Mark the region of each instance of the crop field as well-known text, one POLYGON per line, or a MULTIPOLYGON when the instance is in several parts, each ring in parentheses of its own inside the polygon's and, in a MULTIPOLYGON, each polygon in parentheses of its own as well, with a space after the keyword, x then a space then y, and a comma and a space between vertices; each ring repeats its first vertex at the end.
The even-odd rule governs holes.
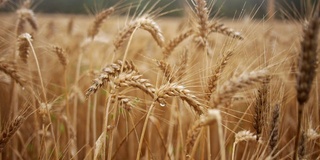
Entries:
POLYGON ((211 2, 203 0, 195 0, 183 8, 184 15, 180 17, 163 17, 162 8, 135 5, 131 6, 116 5, 102 9, 91 15, 40 14, 33 11, 33 5, 28 0, 18 5, 16 12, 0 13, 0 159, 120 159, 184 160, 189 159, 243 160, 269 159, 320 159, 320 115, 318 63, 318 34, 320 18, 318 6, 314 5, 314 12, 310 16, 298 19, 277 19, 270 16, 264 19, 253 19, 254 12, 250 15, 242 15, 238 18, 230 19, 219 16, 210 16, 211 2), (129 10, 135 13, 129 16, 129 10))

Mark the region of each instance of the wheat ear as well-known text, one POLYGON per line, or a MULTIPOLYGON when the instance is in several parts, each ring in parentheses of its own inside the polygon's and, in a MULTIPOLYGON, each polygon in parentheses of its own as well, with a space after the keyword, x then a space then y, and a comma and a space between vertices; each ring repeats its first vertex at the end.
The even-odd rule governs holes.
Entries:
POLYGON ((137 27, 145 30, 149 32, 155 40, 160 47, 163 47, 164 42, 164 38, 160 29, 160 28, 156 22, 155 22, 150 18, 145 17, 141 17, 133 21, 127 26, 122 29, 119 33, 114 42, 114 48, 115 46, 114 52, 115 52, 123 45, 124 41, 128 39, 137 27))
POLYGON ((219 107, 219 105, 222 105, 230 100, 234 94, 238 92, 240 90, 246 87, 251 86, 256 83, 261 82, 267 77, 269 76, 267 70, 260 70, 256 71, 253 71, 249 73, 245 73, 238 77, 239 78, 234 78, 222 84, 222 85, 212 97, 213 101, 213 107, 219 107))
POLYGON ((25 120, 24 116, 18 115, 20 116, 17 116, 1 134, 0 137, 0 153, 1 153, 6 145, 16 132, 21 126, 25 120))
POLYGON ((235 158, 235 154, 236 146, 239 142, 246 141, 246 142, 249 141, 253 141, 257 139, 257 136, 252 133, 251 132, 247 130, 242 130, 244 131, 239 131, 239 132, 235 134, 235 140, 233 144, 232 156, 232 160, 236 159, 235 158))
POLYGON ((224 138, 222 130, 222 121, 220 111, 216 109, 211 109, 205 114, 201 115, 199 119, 195 121, 191 128, 189 130, 187 135, 186 144, 186 151, 187 157, 192 159, 195 152, 195 150, 197 147, 196 141, 199 137, 202 127, 211 125, 215 122, 217 122, 218 126, 218 131, 219 139, 221 154, 221 159, 224 160, 226 159, 225 154, 225 145, 224 138))
POLYGON ((276 154, 277 148, 276 149, 279 139, 279 117, 280 113, 279 106, 278 104, 276 105, 275 105, 274 109, 273 109, 271 125, 270 136, 269 141, 269 145, 271 149, 272 153, 271 151, 271 155, 273 158, 276 154))
POLYGON ((177 81, 180 81, 185 75, 187 70, 188 62, 188 53, 187 49, 185 49, 180 56, 179 60, 177 65, 179 68, 176 73, 177 81))
POLYGON ((265 121, 265 112, 268 107, 268 86, 270 80, 268 76, 267 78, 263 79, 262 84, 262 85, 258 91, 258 95, 256 99, 254 110, 255 111, 254 118, 253 128, 255 129, 257 137, 257 141, 258 141, 261 135, 262 131, 265 121))
POLYGON ((107 82, 109 82, 111 78, 113 78, 118 75, 120 74, 122 66, 123 68, 122 72, 126 72, 129 73, 133 71, 137 71, 136 67, 134 65, 131 61, 123 61, 119 60, 115 62, 109 65, 108 65, 104 68, 102 70, 97 78, 93 80, 93 84, 87 89, 86 93, 86 97, 87 97, 94 93, 107 82))
POLYGON ((28 40, 26 39, 30 39, 31 42, 32 40, 32 36, 30 34, 26 33, 22 34, 18 37, 18 53, 20 57, 24 63, 27 63, 27 58, 28 60, 30 46, 28 40))
POLYGON ((207 82, 207 88, 205 92, 206 93, 205 98, 208 102, 210 100, 212 93, 216 90, 217 84, 218 81, 224 69, 228 62, 228 61, 233 54, 232 50, 225 55, 224 56, 219 64, 216 68, 213 73, 209 78, 207 82))
POLYGON ((167 81, 171 83, 175 81, 175 76, 174 78, 173 73, 171 65, 167 63, 164 61, 160 60, 156 60, 157 65, 164 74, 164 75, 167 80, 167 81))
POLYGON ((122 73, 117 76, 112 82, 117 86, 120 87, 129 87, 129 86, 140 89, 141 90, 153 98, 154 98, 154 94, 155 90, 154 86, 149 82, 149 80, 141 78, 143 76, 134 71, 133 71, 129 73, 122 73))
POLYGON ((240 32, 237 32, 232 29, 227 27, 223 24, 221 24, 215 21, 216 22, 212 22, 209 26, 209 33, 216 32, 227 36, 241 40, 245 39, 242 37, 240 32))
POLYGON ((16 31, 17 35, 19 35, 24 32, 25 28, 25 22, 27 21, 33 29, 33 30, 37 31, 38 29, 38 25, 33 11, 29 9, 25 8, 20 8, 22 9, 17 10, 17 13, 19 17, 17 23, 16 27, 17 27, 16 31))
POLYGON ((207 5, 206 0, 195 0, 195 6, 196 12, 198 19, 198 36, 202 38, 205 42, 207 40, 208 32, 208 18, 209 18, 207 5))
POLYGON ((203 106, 197 99, 198 99, 195 95, 191 94, 191 91, 187 89, 183 86, 176 83, 168 83, 161 86, 160 86, 158 90, 156 90, 155 94, 158 102, 160 102, 160 104, 165 104, 165 98, 171 97, 173 96, 177 96, 182 100, 186 102, 200 115, 206 113, 206 109, 203 106))
POLYGON ((24 86, 24 85, 26 82, 26 80, 17 72, 16 65, 14 62, 7 61, 3 59, 0 59, 0 71, 2 71, 6 74, 10 76, 13 80, 19 84, 19 85, 24 86))
POLYGON ((298 157, 298 151, 299 141, 301 129, 301 124, 303 112, 304 104, 308 101, 312 83, 316 74, 317 62, 318 35, 319 29, 319 20, 320 4, 319 2, 317 8, 313 17, 303 31, 303 39, 301 42, 301 50, 299 56, 298 66, 299 66, 298 70, 296 90, 297 90, 298 112, 298 122, 296 139, 295 144, 295 148, 294 155, 293 159, 296 160, 298 157))
POLYGON ((67 60, 65 53, 63 52, 65 52, 61 47, 55 46, 54 45, 53 50, 54 52, 57 56, 61 65, 62 65, 65 69, 68 63, 68 58, 67 60))
POLYGON ((112 13, 113 15, 113 13, 115 9, 113 7, 109 7, 111 8, 106 9, 101 12, 96 16, 94 21, 92 25, 89 27, 88 32, 88 36, 92 38, 93 40, 95 36, 96 36, 99 31, 104 20, 108 18, 112 13))
POLYGON ((180 34, 176 37, 169 41, 169 43, 164 46, 163 49, 162 54, 164 55, 164 59, 167 59, 171 54, 174 49, 184 40, 191 36, 194 32, 192 29, 190 29, 180 34))

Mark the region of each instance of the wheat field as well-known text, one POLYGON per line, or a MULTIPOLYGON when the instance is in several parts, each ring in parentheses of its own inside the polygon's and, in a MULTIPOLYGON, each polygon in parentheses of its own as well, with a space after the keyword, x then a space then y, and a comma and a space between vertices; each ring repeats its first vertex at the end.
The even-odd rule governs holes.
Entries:
POLYGON ((313 14, 306 18, 281 20, 271 17, 262 20, 251 18, 255 15, 243 15, 236 19, 229 19, 217 16, 210 16, 211 1, 195 0, 183 9, 185 13, 182 17, 162 17, 162 8, 153 7, 140 11, 144 6, 126 6, 118 5, 103 9, 92 15, 52 15, 36 13, 32 10, 34 4, 27 0, 19 5, 15 12, 0 14, 1 25, 0 30, 0 159, 138 159, 183 159, 219 159, 223 160, 258 159, 320 159, 320 112, 317 50, 319 23, 319 7, 315 5, 313 14), (124 10, 137 10, 133 16, 124 16, 124 10))

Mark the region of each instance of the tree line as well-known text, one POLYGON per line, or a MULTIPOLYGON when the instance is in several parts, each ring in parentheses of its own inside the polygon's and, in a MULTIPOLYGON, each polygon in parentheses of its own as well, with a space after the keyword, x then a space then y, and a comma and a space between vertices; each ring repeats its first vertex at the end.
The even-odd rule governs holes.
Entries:
MULTIPOLYGON (((167 12, 166 16, 179 16, 183 14, 183 7, 187 7, 187 3, 192 5, 192 0, 146 0, 77 0, 43 0, 41 1, 33 0, 34 8, 35 12, 50 13, 82 14, 94 14, 108 7, 116 5, 119 9, 120 14, 125 14, 129 7, 130 6, 134 6, 141 10, 146 6, 151 7, 156 4, 154 8, 157 9, 162 10, 162 12, 167 12)), ((208 5, 212 6, 211 13, 212 16, 216 15, 226 17, 230 17, 237 18, 240 16, 248 15, 252 17, 256 17, 260 18, 266 16, 268 12, 268 6, 267 0, 207 0, 208 5)), ((276 0, 275 2, 277 17, 281 17, 281 15, 288 15, 292 17, 303 17, 306 11, 311 10, 308 7, 308 3, 312 4, 316 2, 316 0, 276 0), (285 14, 281 13, 285 12, 285 14)), ((15 7, 22 3, 22 0, 10 0, 12 1, 0 10, 5 11, 13 11, 15 7)), ((134 12, 135 10, 131 11, 134 12)))

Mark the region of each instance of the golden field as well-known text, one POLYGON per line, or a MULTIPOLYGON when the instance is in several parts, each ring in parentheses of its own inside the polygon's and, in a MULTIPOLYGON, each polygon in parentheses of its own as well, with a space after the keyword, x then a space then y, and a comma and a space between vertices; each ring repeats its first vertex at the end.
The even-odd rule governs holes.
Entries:
POLYGON ((0 31, 0 127, 1 131, 0 146, 1 159, 221 159, 292 159, 296 153, 299 159, 320 159, 320 122, 319 89, 317 70, 317 30, 319 18, 318 14, 304 20, 278 20, 274 19, 260 20, 244 16, 233 20, 208 16, 208 9, 204 0, 196 0, 196 6, 190 5, 183 17, 168 18, 160 17, 157 9, 130 16, 120 16, 116 7, 103 10, 94 16, 76 15, 50 15, 33 13, 28 4, 24 4, 14 13, 0 13, 1 26, 0 31), (298 109, 304 108, 299 120, 298 109), (299 143, 295 146, 296 138, 299 137, 299 143), (302 123, 298 132, 298 122, 302 123))

